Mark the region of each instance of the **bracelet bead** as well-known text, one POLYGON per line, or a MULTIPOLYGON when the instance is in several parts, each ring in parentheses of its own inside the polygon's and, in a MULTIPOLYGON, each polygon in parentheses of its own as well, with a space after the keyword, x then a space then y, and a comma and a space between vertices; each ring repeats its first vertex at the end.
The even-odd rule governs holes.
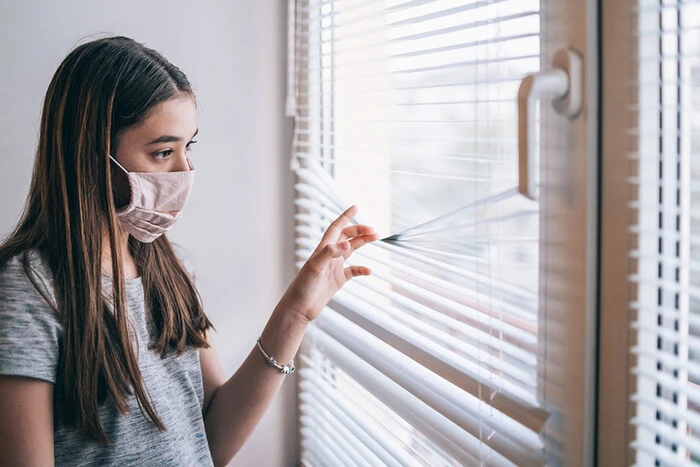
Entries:
POLYGON ((257 341, 257 346, 260 351, 265 359, 268 365, 275 368, 285 375, 293 373, 295 370, 295 366, 293 360, 288 364, 282 365, 278 364, 275 358, 267 354, 263 348, 261 344, 260 337, 257 341))

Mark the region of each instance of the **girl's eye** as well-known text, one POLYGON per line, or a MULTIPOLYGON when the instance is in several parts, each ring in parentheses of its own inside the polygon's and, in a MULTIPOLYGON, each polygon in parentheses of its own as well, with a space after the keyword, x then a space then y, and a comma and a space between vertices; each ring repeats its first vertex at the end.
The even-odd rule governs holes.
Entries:
POLYGON ((186 145, 186 149, 188 152, 192 150, 192 148, 191 146, 197 142, 196 140, 192 140, 186 145))
POLYGON ((166 160, 173 152, 173 150, 169 149, 166 150, 154 153, 154 157, 159 160, 166 160))

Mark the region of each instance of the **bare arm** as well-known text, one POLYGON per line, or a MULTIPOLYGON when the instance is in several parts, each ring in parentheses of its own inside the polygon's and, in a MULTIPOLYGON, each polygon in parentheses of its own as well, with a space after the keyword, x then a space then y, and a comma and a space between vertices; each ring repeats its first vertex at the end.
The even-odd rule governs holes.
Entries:
MULTIPOLYGON (((307 327, 311 321, 317 317, 330 299, 350 278, 371 273, 367 268, 359 266, 344 267, 344 262, 354 250, 376 239, 376 235, 371 228, 364 226, 346 226, 356 211, 354 207, 347 211, 329 227, 320 244, 300 271, 275 309, 261 335, 261 343, 266 352, 282 364, 290 362, 296 355, 307 327)), ((268 365, 257 348, 253 348, 245 361, 232 377, 226 382, 216 351, 212 348, 199 350, 204 385, 205 399, 204 421, 209 445, 215 465, 226 465, 248 438, 275 396, 286 376, 268 365)))
MULTIPOLYGON (((216 350, 211 348, 199 350, 204 381, 217 381, 223 384, 218 387, 205 388, 205 427, 214 465, 226 465, 248 438, 260 420, 284 381, 285 375, 268 365, 257 348, 253 349, 241 366, 230 379, 226 381, 216 350), (210 398, 207 406, 207 391, 210 398)), ((261 342, 267 352, 283 364, 292 360, 300 345, 307 324, 286 314, 284 310, 278 307, 270 319, 261 337, 261 342)))
POLYGON ((54 466, 53 409, 53 384, 46 381, 25 377, 0 375, 0 444, 0 466, 54 466))

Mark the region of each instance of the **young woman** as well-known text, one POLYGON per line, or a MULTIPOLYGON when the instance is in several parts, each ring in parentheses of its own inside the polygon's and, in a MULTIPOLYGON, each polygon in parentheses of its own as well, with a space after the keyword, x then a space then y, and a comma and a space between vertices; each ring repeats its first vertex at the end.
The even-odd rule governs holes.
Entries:
POLYGON ((0 465, 225 465, 241 447, 258 422, 289 371, 305 331, 337 290, 352 277, 371 273, 367 268, 343 265, 354 250, 377 238, 368 226, 349 224, 357 209, 351 208, 330 225, 320 244, 288 288, 247 359, 227 381, 208 333, 212 329, 192 280, 164 234, 177 219, 192 186, 195 170, 188 156, 197 133, 195 97, 185 75, 156 52, 125 37, 112 37, 84 44, 71 52, 58 68, 45 96, 37 155, 26 209, 16 229, 0 247, 0 465))

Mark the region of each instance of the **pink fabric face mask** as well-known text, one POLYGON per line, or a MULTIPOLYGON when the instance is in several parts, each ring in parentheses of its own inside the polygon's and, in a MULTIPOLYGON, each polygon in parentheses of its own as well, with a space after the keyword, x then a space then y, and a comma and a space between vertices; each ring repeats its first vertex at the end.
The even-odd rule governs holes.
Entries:
POLYGON ((182 215, 182 210, 193 186, 195 170, 188 158, 189 171, 152 173, 144 172, 129 172, 125 169, 110 155, 111 160, 127 175, 131 193, 129 205, 118 211, 117 215, 124 230, 138 240, 144 243, 149 243, 154 241, 169 229, 182 215))

